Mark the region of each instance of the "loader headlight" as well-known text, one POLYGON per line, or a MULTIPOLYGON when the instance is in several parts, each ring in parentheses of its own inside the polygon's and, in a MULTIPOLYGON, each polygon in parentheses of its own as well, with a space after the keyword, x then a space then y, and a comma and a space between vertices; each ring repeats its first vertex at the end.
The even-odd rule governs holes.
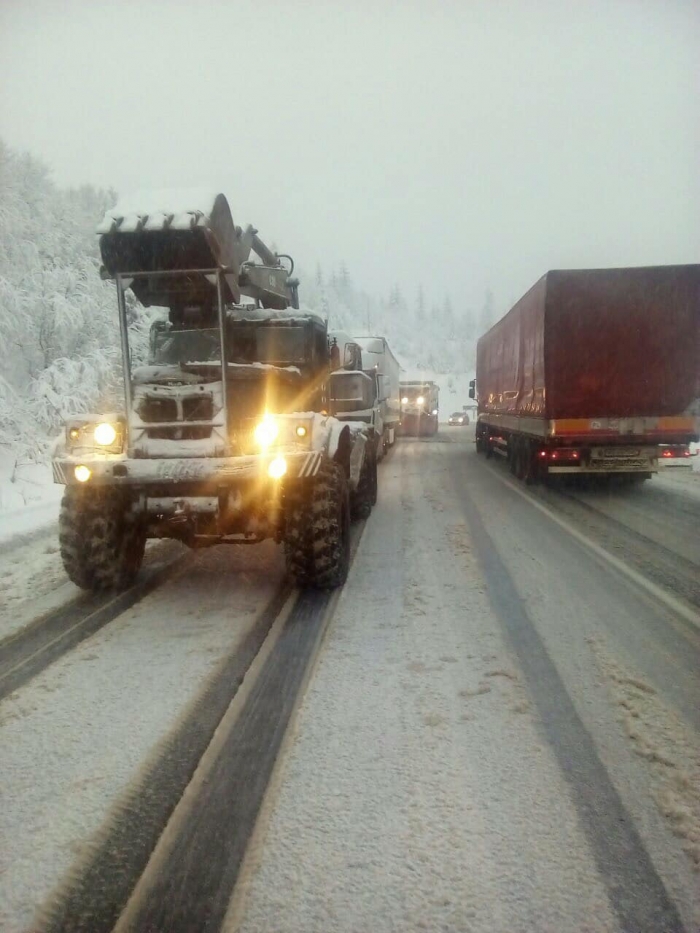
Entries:
POLYGON ((279 427, 272 417, 266 415, 254 430, 254 439, 259 446, 265 448, 269 447, 276 439, 279 433, 279 427))
POLYGON ((79 465, 75 467, 74 474, 77 481, 83 483, 87 482, 90 478, 92 474, 91 470, 87 466, 83 465, 79 465))
POLYGON ((302 438, 306 437, 307 433, 307 429, 305 425, 300 424, 296 428, 295 432, 297 437, 302 438))
POLYGON ((101 446, 108 447, 114 444, 117 438, 117 431, 114 425, 104 421, 103 423, 97 424, 94 429, 94 440, 97 445, 101 446))
POLYGON ((423 396, 419 396, 416 401, 417 403, 417 405, 423 405, 425 401, 424 397, 423 396))
POLYGON ((268 464, 268 475, 273 479, 280 479, 287 473, 287 460, 282 456, 277 456, 268 464))
POLYGON ((408 397, 404 397, 401 399, 401 403, 405 405, 408 404, 408 397))

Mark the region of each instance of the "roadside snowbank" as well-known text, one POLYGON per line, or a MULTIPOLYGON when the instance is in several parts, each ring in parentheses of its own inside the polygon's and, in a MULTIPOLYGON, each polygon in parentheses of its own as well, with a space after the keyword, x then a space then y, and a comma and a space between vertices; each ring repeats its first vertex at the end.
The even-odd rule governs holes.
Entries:
POLYGON ((0 448, 0 544, 16 537, 32 533, 40 529, 51 526, 56 521, 63 488, 53 483, 50 466, 44 464, 22 463, 5 448, 0 448))

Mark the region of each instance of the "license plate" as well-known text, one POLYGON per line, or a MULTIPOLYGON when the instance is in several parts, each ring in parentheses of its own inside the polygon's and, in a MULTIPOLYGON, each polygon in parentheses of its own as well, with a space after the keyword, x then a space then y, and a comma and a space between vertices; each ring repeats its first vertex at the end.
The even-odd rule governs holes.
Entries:
POLYGON ((598 470, 602 472, 619 470, 622 471, 633 469, 644 470, 651 470, 651 463, 646 459, 633 458, 619 459, 606 459, 595 464, 592 463, 590 469, 594 471, 598 470))
POLYGON ((642 455, 642 451, 638 448, 595 448, 591 450, 591 459, 612 459, 616 460, 627 459, 633 459, 638 458, 642 455))

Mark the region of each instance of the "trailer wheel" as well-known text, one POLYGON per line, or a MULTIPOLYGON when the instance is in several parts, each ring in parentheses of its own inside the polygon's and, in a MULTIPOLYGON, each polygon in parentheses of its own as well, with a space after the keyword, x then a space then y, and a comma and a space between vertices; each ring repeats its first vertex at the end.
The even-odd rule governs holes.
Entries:
POLYGON ((59 518, 59 542, 62 561, 69 579, 79 587, 93 592, 124 589, 131 585, 138 574, 144 555, 146 536, 144 526, 129 520, 128 502, 111 491, 92 488, 67 487, 62 500, 59 518))
POLYGON ((284 542, 287 571, 299 586, 325 589, 338 587, 345 582, 349 567, 350 545, 350 512, 348 486, 344 471, 339 464, 328 460, 323 462, 316 476, 309 481, 293 484, 285 490, 285 529, 284 542))
POLYGON ((510 472, 512 475, 517 477, 518 465, 518 439, 512 436, 508 438, 507 447, 507 460, 510 472))
POLYGON ((535 459, 534 449, 532 443, 528 440, 523 440, 521 446, 521 477, 527 485, 533 485, 537 479, 537 465, 535 459))

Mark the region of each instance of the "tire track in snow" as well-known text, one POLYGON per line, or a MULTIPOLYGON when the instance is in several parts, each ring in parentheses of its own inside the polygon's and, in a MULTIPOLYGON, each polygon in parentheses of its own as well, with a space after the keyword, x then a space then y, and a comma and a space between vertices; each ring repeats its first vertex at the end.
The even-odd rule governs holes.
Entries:
MULTIPOLYGON (((41 933, 108 933, 115 928, 163 933, 191 933, 195 930, 218 930, 223 922, 284 736, 305 680, 306 672, 324 633, 340 590, 299 593, 274 640, 267 639, 294 591, 284 584, 259 618, 243 644, 227 657, 208 685, 112 813, 86 863, 76 867, 38 914, 41 933), (238 690, 268 640, 269 650, 244 694, 240 710, 233 710, 238 690), (224 726, 231 713, 232 724, 224 726)), ((351 544, 354 557, 365 522, 356 524, 351 544)))
POLYGON ((186 553, 165 564, 143 573, 133 586, 121 593, 85 594, 66 605, 37 620, 15 634, 0 642, 0 701, 35 677, 70 650, 114 620, 185 567, 191 560, 191 555, 186 553))
POLYGON ((460 490, 460 502, 486 579, 489 596, 513 651, 517 657, 539 716, 542 729, 572 790, 572 797, 607 891, 610 902, 618 917, 623 930, 638 933, 682 933, 684 927, 679 914, 654 866, 634 824, 599 757, 592 738, 579 717, 571 699, 520 597, 513 581, 458 471, 458 462, 453 462, 456 487, 460 490))

